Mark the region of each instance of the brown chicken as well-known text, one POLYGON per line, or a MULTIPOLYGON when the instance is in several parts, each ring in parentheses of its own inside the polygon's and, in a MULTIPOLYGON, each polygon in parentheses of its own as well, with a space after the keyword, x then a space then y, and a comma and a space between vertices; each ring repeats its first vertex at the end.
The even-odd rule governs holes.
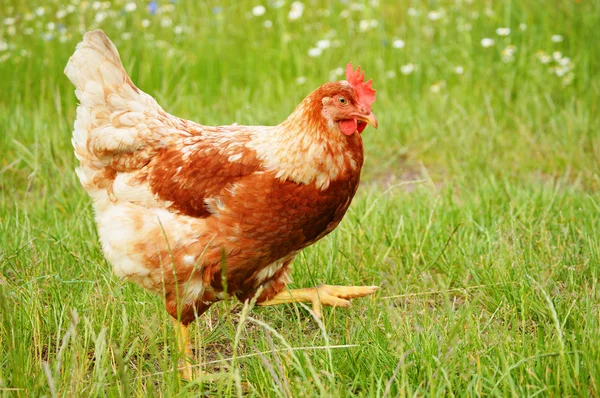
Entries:
MULTIPOLYGON (((376 94, 359 69, 355 72, 350 63, 346 70, 347 80, 324 84, 307 96, 286 120, 276 126, 205 126, 167 114, 153 98, 136 87, 125 72, 116 48, 101 30, 86 33, 64 71, 75 86, 79 103, 72 141, 80 165, 76 174, 92 199, 102 250, 117 275, 164 296, 167 310, 178 326, 179 349, 191 357, 188 326, 215 302, 232 295, 243 301, 255 297, 258 306, 294 302, 312 302, 314 314, 321 316, 320 305, 346 307, 350 299, 374 293, 375 286, 342 287, 325 285, 313 288, 289 290, 291 262, 299 252, 331 232, 342 220, 358 187, 363 158, 362 132, 368 123, 377 128, 377 121, 371 109, 376 94)), ((189 362, 183 370, 184 377, 190 378, 191 370, 189 362)))

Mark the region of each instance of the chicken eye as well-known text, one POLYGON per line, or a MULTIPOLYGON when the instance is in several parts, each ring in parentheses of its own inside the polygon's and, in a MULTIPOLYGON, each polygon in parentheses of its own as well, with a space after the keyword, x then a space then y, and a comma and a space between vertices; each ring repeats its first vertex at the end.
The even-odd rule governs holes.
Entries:
POLYGON ((339 103, 343 105, 347 104, 348 101, 342 96, 341 95, 338 99, 339 103))

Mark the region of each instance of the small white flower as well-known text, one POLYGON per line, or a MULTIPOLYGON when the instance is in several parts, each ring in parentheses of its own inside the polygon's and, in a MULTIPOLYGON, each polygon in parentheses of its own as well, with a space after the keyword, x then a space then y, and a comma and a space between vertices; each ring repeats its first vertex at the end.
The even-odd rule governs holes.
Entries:
POLYGON ((311 57, 317 57, 321 55, 322 53, 322 49, 318 47, 313 48, 309 49, 308 54, 311 57))
POLYGON ((349 10, 345 9, 340 13, 340 18, 344 19, 348 18, 351 14, 349 10))
POLYGON ((49 32, 45 32, 42 36, 45 41, 49 41, 53 39, 54 35, 53 34, 49 32))
POLYGON ((102 3, 98 1, 94 1, 92 4, 92 8, 93 10, 97 10, 101 8, 102 7, 102 3))
POLYGON ((558 61, 559 65, 564 66, 562 67, 566 67, 570 65, 571 65, 571 61, 569 57, 564 57, 559 60, 558 61))
POLYGON ((258 5, 252 8, 252 13, 253 15, 258 17, 264 15, 266 11, 266 9, 265 7, 261 5, 258 5))
POLYGON ((137 4, 134 2, 129 2, 124 6, 124 10, 127 12, 132 12, 136 10, 137 8, 137 4))
POLYGON ((521 23, 519 24, 519 28, 521 31, 525 31, 527 28, 527 24, 523 23, 521 23))
POLYGON ((514 55, 516 53, 517 49, 514 45, 508 45, 507 47, 503 49, 501 53, 502 61, 506 63, 513 62, 515 58, 514 55))
POLYGON ((407 11, 408 15, 412 17, 416 17, 420 15, 420 12, 416 9, 412 7, 409 7, 407 11))
POLYGON ((500 36, 506 36, 510 35, 511 29, 507 27, 501 27, 496 29, 496 34, 500 36))
POLYGON ((445 88, 446 84, 445 81, 442 80, 442 81, 435 83, 430 86, 430 91, 433 93, 438 93, 442 90, 441 89, 445 88))
POLYGON ((395 39, 392 43, 392 47, 397 49, 401 49, 405 47, 405 43, 403 40, 399 39, 395 39))
POLYGON ((36 7, 35 14, 39 17, 40 17, 44 15, 45 14, 45 10, 44 7, 38 7, 37 9, 36 7))
POLYGON ((48 31, 52 31, 55 30, 55 23, 53 22, 49 22, 46 26, 46 27, 48 31))
POLYGON ((416 68, 414 64, 410 63, 409 64, 403 65, 400 69, 402 74, 407 75, 408 75, 414 72, 416 68))
POLYGON ((0 52, 8 50, 8 43, 2 40, 0 40, 0 52))
POLYGON ((146 28, 150 25, 150 21, 147 19, 143 19, 141 22, 141 26, 144 28, 146 28))
POLYGON ((290 11, 288 14, 288 19, 291 20, 295 20, 299 19, 302 15, 302 12, 298 10, 290 10, 290 11))
POLYGON ((543 64, 548 64, 551 60, 552 59, 549 55, 545 54, 543 54, 538 57, 539 61, 543 64))
POLYGON ((370 24, 368 20, 361 20, 359 23, 359 30, 363 32, 368 30, 370 26, 370 24))
POLYGON ((123 32, 121 35, 121 39, 124 40, 130 40, 132 36, 133 35, 129 32, 123 32))
POLYGON ((296 83, 299 85, 302 85, 306 83, 307 79, 305 76, 301 76, 296 79, 296 83))
POLYGON ((271 4, 271 8, 272 7, 276 9, 283 7, 284 4, 285 6, 285 1, 283 0, 277 0, 271 4))
POLYGON ((67 5, 66 9, 67 13, 73 13, 75 10, 75 6, 72 4, 68 4, 70 5, 67 5))
POLYGON ((481 44, 484 48, 488 48, 494 45, 495 43, 493 39, 489 38, 484 38, 481 40, 481 44))
POLYGON ((552 58, 557 61, 561 61, 560 60, 562 57, 562 53, 559 51, 554 51, 552 54, 552 58))
POLYGON ((34 31, 33 28, 29 27, 23 29, 23 33, 26 35, 30 35, 33 34, 34 31))
POLYGON ((329 74, 329 81, 334 81, 338 80, 338 77, 343 75, 343 69, 338 67, 338 68, 331 70, 329 74))
POLYGON ((565 38, 561 35, 553 35, 551 38, 552 42, 558 43, 563 41, 564 39, 565 38))
POLYGON ((457 66, 454 68, 454 72, 459 75, 462 75, 464 72, 464 68, 461 66, 457 66))
POLYGON ((375 19, 373 19, 369 21, 369 24, 371 28, 376 28, 378 25, 378 21, 375 19))
POLYGON ((107 15, 106 13, 101 11, 102 12, 98 12, 95 17, 95 21, 98 23, 100 23, 105 19, 107 15))
POLYGON ((25 21, 29 21, 33 20, 34 16, 32 13, 26 13, 23 18, 25 21))
POLYGON ((56 12, 56 17, 57 19, 61 19, 65 17, 67 15, 67 11, 62 9, 56 12))
POLYGON ((166 28, 172 26, 172 22, 171 18, 167 17, 163 17, 160 22, 161 27, 166 28))
POLYGON ((174 27, 174 33, 177 35, 181 35, 183 32, 183 27, 179 25, 178 25, 174 27))
POLYGON ((396 72, 392 70, 390 70, 386 72, 386 76, 388 79, 392 79, 396 77, 396 72))
POLYGON ((317 47, 321 49, 326 49, 330 47, 331 45, 331 44, 330 40, 324 39, 317 41, 317 47))
POLYGON ((64 35, 59 36, 59 42, 63 43, 67 41, 68 39, 68 37, 67 36, 63 34, 64 35))
POLYGON ((295 20, 299 19, 302 15, 304 10, 304 5, 302 2, 298 1, 294 1, 291 5, 290 11, 289 11, 288 15, 288 19, 291 20, 295 20))
POLYGON ((263 27, 267 28, 268 29, 272 27, 273 25, 272 21, 270 20, 265 20, 263 23, 263 27))
POLYGON ((8 17, 4 19, 4 24, 7 25, 13 25, 15 23, 15 19, 16 18, 8 17))
POLYGON ((570 70, 569 68, 560 67, 556 67, 554 70, 556 75, 559 77, 565 76, 570 70))
POLYGON ((433 10, 435 11, 430 11, 427 16, 428 16, 428 19, 432 21, 436 21, 442 19, 444 15, 444 14, 443 10, 433 10))
POLYGON ((16 34, 16 30, 15 26, 10 26, 7 28, 7 32, 10 36, 14 36, 16 34))

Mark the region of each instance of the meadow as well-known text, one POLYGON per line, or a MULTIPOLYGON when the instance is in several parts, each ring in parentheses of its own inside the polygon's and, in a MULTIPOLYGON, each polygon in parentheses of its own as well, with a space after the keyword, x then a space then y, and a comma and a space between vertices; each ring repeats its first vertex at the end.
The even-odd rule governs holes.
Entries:
POLYGON ((600 3, 592 1, 358 1, 260 0, 187 2, 177 1, 128 2, 0 0, 0 396, 330 396, 334 397, 475 396, 600 396, 600 189, 600 3), (349 61, 362 66, 378 91, 374 109, 381 127, 363 132, 366 158, 361 186, 345 219, 332 234, 303 252, 294 262, 294 288, 326 284, 382 286, 374 296, 354 301, 351 309, 325 309, 322 324, 302 304, 252 309, 232 300, 215 305, 192 326, 192 340, 199 365, 208 372, 190 384, 178 376, 175 336, 161 299, 115 277, 101 254, 89 199, 77 180, 70 138, 76 105, 74 90, 62 71, 83 32, 101 27, 113 39, 134 82, 173 114, 205 124, 279 124, 310 91, 330 80, 342 79, 341 70, 349 61))

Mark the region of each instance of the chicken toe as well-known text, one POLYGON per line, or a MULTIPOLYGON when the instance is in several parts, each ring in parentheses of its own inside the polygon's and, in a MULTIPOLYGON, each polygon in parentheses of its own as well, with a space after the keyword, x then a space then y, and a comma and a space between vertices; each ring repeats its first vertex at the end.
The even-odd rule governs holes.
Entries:
POLYGON ((321 306, 346 307, 351 305, 350 299, 362 297, 366 296, 375 292, 379 288, 376 286, 343 286, 321 285, 317 287, 301 289, 287 290, 278 293, 271 299, 256 304, 263 306, 267 306, 295 302, 310 302, 314 313, 316 317, 322 318, 321 306))

